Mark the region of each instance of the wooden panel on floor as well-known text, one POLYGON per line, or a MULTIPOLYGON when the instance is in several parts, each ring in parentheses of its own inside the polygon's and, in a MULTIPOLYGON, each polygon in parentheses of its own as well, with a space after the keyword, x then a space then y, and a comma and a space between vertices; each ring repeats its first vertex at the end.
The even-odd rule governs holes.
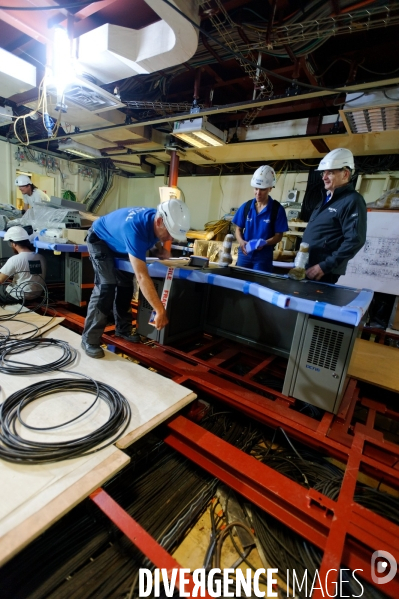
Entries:
MULTIPOLYGON (((15 464, 0 459, 0 477, 2 489, 0 496, 0 563, 3 563, 52 523, 112 476, 129 461, 128 457, 113 445, 92 455, 50 464, 32 465, 15 464)), ((4 401, 9 395, 34 383, 60 378, 78 378, 72 371, 85 375, 114 387, 128 400, 132 411, 132 420, 118 443, 119 447, 126 447, 192 401, 196 396, 188 389, 158 374, 106 350, 103 359, 92 359, 80 348, 81 336, 59 325, 43 336, 66 341, 79 351, 77 361, 66 370, 25 376, 1 375, 0 402, 4 401)), ((66 391, 40 398, 24 408, 23 417, 30 426, 50 427, 70 420, 81 413, 93 402, 94 396, 86 393, 66 391)), ((73 423, 58 429, 38 432, 24 429, 23 436, 31 439, 57 442, 82 436, 97 428, 108 419, 109 410, 104 401, 96 403, 86 416, 73 423)), ((13 359, 24 363, 39 364, 49 363, 62 357, 57 347, 52 346, 14 355, 13 359)))
POLYGON ((96 489, 103 484, 129 463, 130 459, 125 453, 111 446, 87 458, 79 458, 72 460, 38 466, 27 466, 11 464, 0 460, 0 476, 2 480, 2 498, 4 494, 16 498, 22 486, 28 489, 35 486, 36 481, 39 477, 43 485, 40 491, 36 493, 29 493, 30 498, 5 517, 0 517, 0 567, 10 559, 96 489))
MULTIPOLYGON (((11 305, 4 308, 0 308, 0 313, 1 325, 7 329, 8 329, 11 335, 18 335, 18 339, 30 338, 32 336, 38 336, 60 324, 64 319, 63 317, 47 316, 40 315, 23 308, 20 313, 13 317, 13 314, 20 309, 20 304, 16 305, 11 305), (5 319, 8 315, 10 319, 5 319)), ((1 332, 6 335, 6 332, 2 327, 1 332)))
POLYGON ((367 382, 392 391, 399 392, 399 380, 398 371, 399 349, 375 343, 362 339, 356 339, 348 371, 348 375, 358 380, 367 382))

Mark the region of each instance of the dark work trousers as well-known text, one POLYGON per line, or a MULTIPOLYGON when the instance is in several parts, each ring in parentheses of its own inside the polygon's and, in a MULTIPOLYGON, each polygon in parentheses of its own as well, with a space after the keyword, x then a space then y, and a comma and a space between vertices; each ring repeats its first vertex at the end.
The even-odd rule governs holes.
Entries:
POLYGON ((323 275, 323 276, 320 280, 320 282, 328 283, 333 284, 337 283, 338 280, 341 275, 337 274, 330 273, 323 275))
POLYGON ((19 299, 10 295, 6 290, 6 287, 10 284, 9 282, 4 284, 0 284, 0 305, 12 304, 19 303, 17 302, 23 303, 23 292, 22 294, 20 290, 19 293, 20 296, 19 299))
POLYGON ((107 324, 109 313, 113 310, 115 321, 115 333, 121 335, 130 335, 132 331, 132 323, 131 302, 133 295, 133 273, 125 272, 114 267, 114 258, 119 255, 112 251, 106 243, 99 238, 90 228, 86 241, 94 272, 94 287, 89 304, 82 339, 86 343, 98 346, 107 324))

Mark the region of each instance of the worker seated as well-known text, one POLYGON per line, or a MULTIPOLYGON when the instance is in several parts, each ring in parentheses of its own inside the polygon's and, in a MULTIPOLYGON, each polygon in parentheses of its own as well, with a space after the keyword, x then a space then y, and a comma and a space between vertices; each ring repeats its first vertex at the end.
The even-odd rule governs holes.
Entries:
POLYGON ((9 229, 4 236, 4 240, 8 242, 13 249, 14 253, 0 269, 0 304, 9 304, 17 302, 25 303, 26 301, 33 300, 41 296, 45 287, 46 265, 45 259, 42 255, 35 253, 34 248, 30 242, 28 233, 22 226, 14 226, 9 229), (5 283, 9 278, 12 278, 11 282, 5 283))

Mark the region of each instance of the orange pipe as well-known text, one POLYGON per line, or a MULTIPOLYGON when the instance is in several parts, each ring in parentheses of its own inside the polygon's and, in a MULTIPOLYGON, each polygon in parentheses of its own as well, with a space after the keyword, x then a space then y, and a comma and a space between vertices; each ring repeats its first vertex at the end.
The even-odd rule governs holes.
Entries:
MULTIPOLYGON (((177 187, 178 175, 179 161, 179 157, 176 151, 172 149, 171 154, 169 177, 169 187, 177 187)), ((167 250, 171 251, 171 246, 172 242, 167 240, 163 245, 167 250)))
POLYGON ((352 6, 342 9, 339 14, 345 14, 353 11, 373 3, 376 1, 374 0, 363 0, 363 1, 356 4, 352 6))

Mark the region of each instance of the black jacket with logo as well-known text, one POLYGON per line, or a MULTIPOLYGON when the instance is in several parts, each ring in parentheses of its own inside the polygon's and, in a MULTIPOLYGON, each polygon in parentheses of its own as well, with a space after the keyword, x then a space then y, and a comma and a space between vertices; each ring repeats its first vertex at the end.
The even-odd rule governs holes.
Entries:
POLYGON ((348 261, 360 250, 366 241, 367 221, 367 215, 366 204, 362 196, 354 188, 350 183, 341 187, 336 188, 330 201, 326 203, 317 205, 312 214, 303 236, 303 241, 309 244, 309 267, 319 264, 320 267, 325 274, 331 273, 340 275, 345 274, 348 261))

